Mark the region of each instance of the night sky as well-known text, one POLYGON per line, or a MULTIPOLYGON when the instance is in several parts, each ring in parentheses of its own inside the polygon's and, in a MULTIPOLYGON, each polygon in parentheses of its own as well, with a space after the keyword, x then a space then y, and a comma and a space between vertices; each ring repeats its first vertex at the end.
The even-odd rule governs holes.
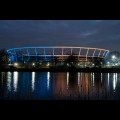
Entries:
POLYGON ((5 48, 7 49, 10 48, 33 46, 74 46, 91 47, 95 47, 107 49, 112 50, 110 51, 116 50, 120 51, 120 20, 0 20, 0 49, 5 48))

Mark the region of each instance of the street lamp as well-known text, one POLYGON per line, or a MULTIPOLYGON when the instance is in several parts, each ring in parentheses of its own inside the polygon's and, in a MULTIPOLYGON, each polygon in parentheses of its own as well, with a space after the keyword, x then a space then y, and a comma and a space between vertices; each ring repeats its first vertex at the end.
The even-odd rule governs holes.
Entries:
POLYGON ((18 66, 18 63, 14 63, 15 66, 18 66))
POLYGON ((115 55, 112 56, 112 61, 114 66, 117 66, 117 60, 115 55))
POLYGON ((117 57, 114 55, 113 54, 112 59, 115 59, 117 57))
POLYGON ((14 63, 14 67, 18 68, 16 67, 18 67, 18 63, 14 63))
POLYGON ((50 65, 49 61, 47 64, 47 67, 51 66, 50 65))
POLYGON ((34 66, 35 66, 35 63, 31 64, 34 66))

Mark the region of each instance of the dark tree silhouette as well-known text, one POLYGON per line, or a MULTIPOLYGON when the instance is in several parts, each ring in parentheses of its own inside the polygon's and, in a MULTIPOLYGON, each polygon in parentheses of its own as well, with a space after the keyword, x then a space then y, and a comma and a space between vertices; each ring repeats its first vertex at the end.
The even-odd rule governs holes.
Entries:
POLYGON ((8 63, 9 61, 9 56, 6 50, 7 49, 1 49, 0 52, 0 61, 1 65, 3 63, 8 63))
POLYGON ((77 62, 77 58, 78 57, 74 56, 74 52, 72 55, 68 56, 68 57, 64 62, 65 67, 68 63, 69 65, 69 67, 75 67, 75 66, 77 62))
POLYGON ((102 67, 103 58, 101 58, 95 57, 93 60, 93 62, 96 68, 97 67, 102 67))

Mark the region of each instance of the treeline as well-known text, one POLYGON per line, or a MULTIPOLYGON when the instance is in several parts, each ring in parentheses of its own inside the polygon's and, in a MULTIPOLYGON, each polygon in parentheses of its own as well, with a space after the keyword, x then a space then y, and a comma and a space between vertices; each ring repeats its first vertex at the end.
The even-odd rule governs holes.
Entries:
POLYGON ((1 49, 0 52, 0 64, 7 64, 9 61, 9 56, 6 50, 7 49, 1 49))

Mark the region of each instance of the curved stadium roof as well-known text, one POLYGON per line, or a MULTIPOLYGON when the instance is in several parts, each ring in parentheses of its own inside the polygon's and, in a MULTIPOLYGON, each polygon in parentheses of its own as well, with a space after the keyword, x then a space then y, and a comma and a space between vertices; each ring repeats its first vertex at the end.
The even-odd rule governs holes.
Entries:
POLYGON ((105 58, 109 52, 109 50, 98 48, 83 47, 79 47, 63 46, 42 46, 38 47, 28 47, 12 48, 7 50, 7 51, 9 55, 9 56, 13 56, 17 60, 18 57, 21 57, 23 61, 24 57, 28 57, 29 60, 31 56, 32 58, 32 56, 37 58, 38 57, 57 57, 61 58, 60 57, 64 58, 69 56, 72 55, 78 57, 78 61, 81 58, 86 58, 86 59, 90 57, 94 57, 105 58))

